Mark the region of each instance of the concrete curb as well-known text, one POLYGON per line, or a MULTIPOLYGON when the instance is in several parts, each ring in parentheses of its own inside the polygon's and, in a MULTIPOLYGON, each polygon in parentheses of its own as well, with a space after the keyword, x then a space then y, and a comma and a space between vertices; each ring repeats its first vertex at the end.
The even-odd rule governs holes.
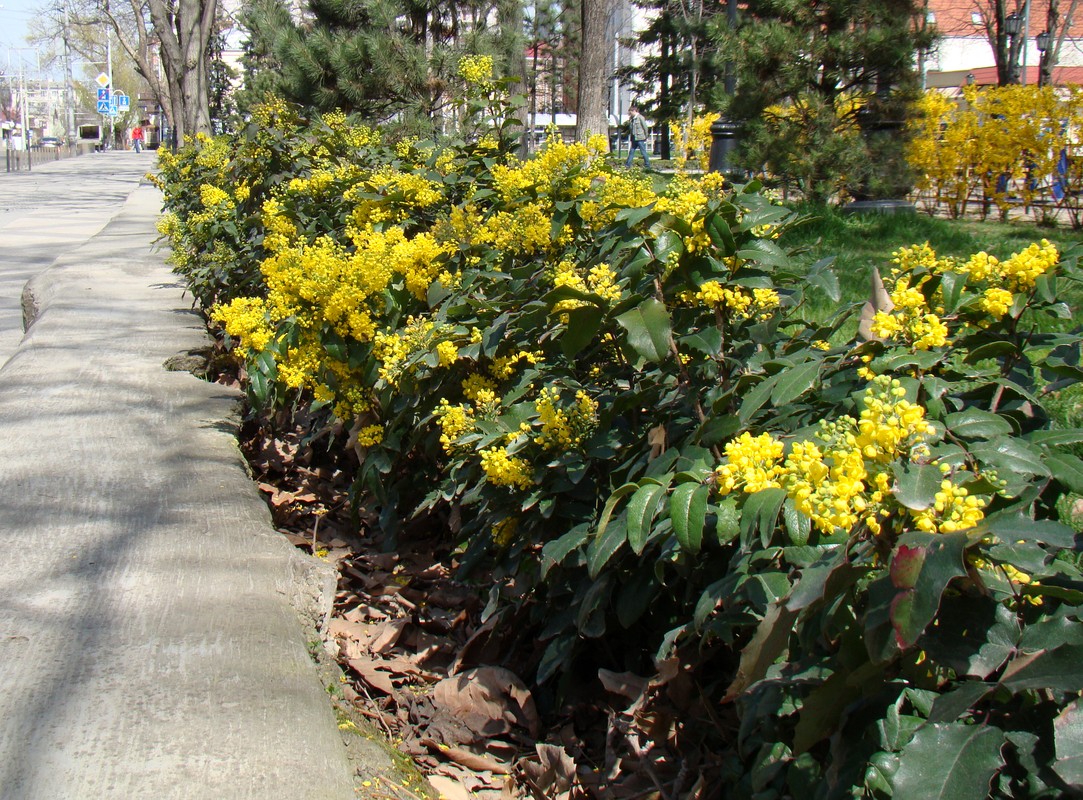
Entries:
POLYGON ((266 508, 247 474, 235 440, 237 393, 162 366, 173 355, 207 346, 202 320, 189 309, 174 278, 150 245, 159 198, 156 190, 145 186, 133 190, 121 211, 90 241, 64 256, 33 280, 23 298, 30 329, 0 372, 0 439, 8 445, 0 474, 0 541, 6 564, 0 575, 0 791, 5 800, 72 798, 309 799, 354 797, 354 771, 309 651, 311 643, 294 609, 320 628, 331 608, 336 577, 332 568, 300 554, 272 529, 266 508))

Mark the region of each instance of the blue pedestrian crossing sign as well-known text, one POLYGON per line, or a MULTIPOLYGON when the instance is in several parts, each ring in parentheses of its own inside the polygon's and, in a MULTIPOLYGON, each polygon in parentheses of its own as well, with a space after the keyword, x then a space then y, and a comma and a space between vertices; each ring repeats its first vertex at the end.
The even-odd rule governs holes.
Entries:
POLYGON ((110 88, 106 87, 102 87, 97 90, 97 112, 101 114, 110 114, 112 105, 112 94, 110 88))
POLYGON ((109 100, 99 100, 97 103, 97 112, 101 114, 110 114, 112 110, 111 104, 109 100))

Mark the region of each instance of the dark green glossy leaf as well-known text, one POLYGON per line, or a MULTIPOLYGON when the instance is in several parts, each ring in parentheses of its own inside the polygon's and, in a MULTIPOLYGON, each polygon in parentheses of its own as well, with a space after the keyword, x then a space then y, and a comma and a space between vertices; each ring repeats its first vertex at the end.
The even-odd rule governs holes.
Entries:
POLYGON ((897 473, 897 487, 895 491, 895 499, 904 507, 914 510, 924 510, 932 506, 935 500, 935 495, 940 489, 944 476, 938 467, 929 465, 908 464, 903 470, 897 473))
POLYGON ((979 725, 939 723, 929 725, 917 731, 900 756, 899 768, 893 779, 894 791, 893 800, 987 800, 992 780, 1005 761, 1000 753, 1005 741, 1003 732, 996 728, 979 725))
POLYGON ((995 685, 976 681, 969 681, 961 684, 951 691, 941 695, 934 702, 928 721, 934 723, 949 723, 958 721, 976 704, 995 689, 995 685))
POLYGON ((783 374, 779 373, 765 378, 746 394, 741 404, 738 415, 742 422, 747 422, 770 398, 775 386, 783 374))
POLYGON ((1058 522, 1047 520, 1032 520, 1020 514, 1014 514, 994 518, 988 521, 979 529, 995 535, 1004 542, 1013 543, 1020 541, 1041 543, 1060 548, 1071 549, 1075 546, 1076 532, 1071 528, 1058 522))
POLYGON ((569 321, 560 340, 561 348, 566 358, 570 360, 593 341, 599 330, 605 313, 595 306, 584 306, 573 309, 568 312, 569 321))
POLYGON ((776 406, 783 406, 798 398, 815 384, 820 373, 821 361, 810 361, 783 371, 779 376, 771 395, 771 401, 776 406))
POLYGON ((1026 439, 1033 443, 1051 446, 1060 446, 1083 443, 1083 428, 1073 428, 1069 429, 1045 430, 1035 431, 1026 435, 1026 439))
POLYGON ((733 700, 755 682, 763 678, 767 670, 787 648, 793 625, 797 618, 798 612, 789 610, 782 602, 771 605, 761 621, 748 645, 743 649, 737 674, 727 689, 723 702, 733 700))
POLYGON ((1054 480, 1076 493, 1083 493, 1083 459, 1069 453, 1052 452, 1045 455, 1045 462, 1054 480))
POLYGON ((670 504, 670 515, 674 532, 682 549, 691 554, 698 553, 701 547, 709 490, 706 485, 688 482, 680 484, 674 489, 670 504))
POLYGON ((965 439, 991 439, 997 437, 1009 435, 1014 432, 1012 425, 999 415, 975 408, 969 408, 963 411, 947 415, 944 421, 948 431, 954 436, 965 439))
POLYGON ((899 648, 911 647, 935 616, 944 590, 952 579, 964 575, 963 555, 967 542, 965 534, 942 534, 934 536, 923 534, 909 533, 902 538, 892 557, 890 572, 892 582, 899 591, 891 603, 890 616, 899 648))
POLYGON ((1068 785, 1075 787, 1083 787, 1083 699, 1077 699, 1061 711, 1054 721, 1054 734, 1056 758, 1052 768, 1068 785))
POLYGON ((737 507, 736 499, 732 497, 727 497, 718 504, 717 509, 716 535, 720 544, 726 545, 740 534, 740 514, 737 507))
POLYGON ((1007 664, 999 684, 1014 692, 1036 689, 1051 689, 1056 691, 1073 692, 1083 691, 1083 671, 1079 668, 1083 660, 1083 645, 1075 644, 1067 644, 1051 649, 1020 655, 1007 664))
POLYGON ((641 555, 649 535, 653 521, 659 509, 660 500, 666 493, 666 486, 650 483, 640 487, 633 496, 629 504, 627 512, 627 537, 629 546, 636 555, 641 555))
POLYGON ((636 353, 649 362, 661 362, 669 355, 672 339, 672 333, 669 316, 664 304, 652 298, 645 301, 637 307, 619 316, 616 321, 626 331, 629 344, 636 353))
POLYGON ((1011 355, 1018 353, 1018 347, 1015 343, 1005 340, 999 340, 982 344, 972 348, 967 352, 963 362, 970 364, 974 364, 987 359, 995 359, 1011 355))
POLYGON ((783 518, 791 543, 796 546, 803 546, 809 541, 811 530, 811 518, 797 510, 791 498, 786 498, 783 507, 783 518))
POLYGON ((588 573, 592 579, 597 577, 601 571, 612 557, 626 541, 626 531, 619 525, 610 525, 601 533, 594 536, 587 548, 588 573))

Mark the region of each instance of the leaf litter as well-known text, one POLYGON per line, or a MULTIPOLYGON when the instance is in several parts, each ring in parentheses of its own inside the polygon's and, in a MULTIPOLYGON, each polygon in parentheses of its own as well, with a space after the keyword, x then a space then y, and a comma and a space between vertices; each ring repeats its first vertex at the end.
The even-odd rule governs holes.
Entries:
MULTIPOLYGON (((722 797, 722 788, 713 776, 720 764, 709 747, 686 733, 714 717, 690 669, 675 658, 656 664, 656 674, 618 673, 602 668, 575 678, 561 705, 540 711, 532 686, 537 639, 523 638, 522 622, 499 610, 486 616, 482 590, 454 580, 455 558, 439 537, 411 535, 395 552, 386 552, 374 519, 351 517, 348 499, 351 464, 340 465, 308 432, 307 420, 294 420, 287 430, 270 435, 267 427, 249 421, 241 429, 241 445, 277 529, 293 543, 338 567, 340 584, 326 635, 349 680, 343 688, 347 702, 386 733, 393 746, 410 757, 430 782, 430 796, 458 800, 667 800, 722 797)), ((387 785, 388 797, 417 798, 409 790, 387 785)))

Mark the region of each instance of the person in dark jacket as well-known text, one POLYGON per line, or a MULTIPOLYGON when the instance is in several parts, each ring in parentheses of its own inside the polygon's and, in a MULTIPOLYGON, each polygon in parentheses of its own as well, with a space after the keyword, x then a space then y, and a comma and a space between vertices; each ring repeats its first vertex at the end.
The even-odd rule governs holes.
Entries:
POLYGON ((646 170, 650 168, 650 162, 646 146, 649 135, 648 127, 637 107, 633 105, 630 109, 629 127, 631 140, 631 145, 625 167, 631 167, 637 149, 642 155, 646 170))

